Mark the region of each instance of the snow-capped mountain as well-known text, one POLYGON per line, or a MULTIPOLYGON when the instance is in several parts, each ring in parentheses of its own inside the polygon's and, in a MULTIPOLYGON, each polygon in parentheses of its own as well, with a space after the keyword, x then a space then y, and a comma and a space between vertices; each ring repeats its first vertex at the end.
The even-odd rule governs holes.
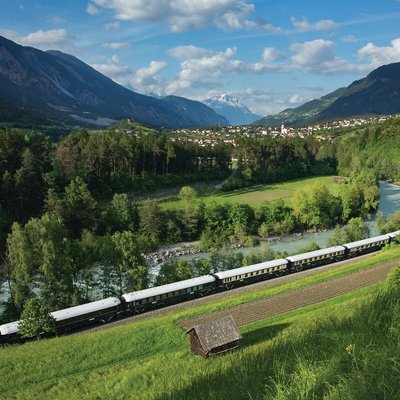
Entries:
POLYGON ((220 94, 205 100, 202 102, 214 110, 218 114, 223 116, 233 125, 244 125, 249 124, 259 119, 260 117, 252 112, 238 99, 234 97, 230 96, 226 94, 220 94))

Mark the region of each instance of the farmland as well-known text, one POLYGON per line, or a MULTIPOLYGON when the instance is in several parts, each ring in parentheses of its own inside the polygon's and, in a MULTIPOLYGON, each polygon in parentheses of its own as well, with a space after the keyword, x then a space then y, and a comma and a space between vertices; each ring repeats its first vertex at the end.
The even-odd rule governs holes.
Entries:
MULTIPOLYGON (((316 184, 326 185, 333 195, 337 195, 340 186, 335 181, 333 176, 323 176, 319 177, 304 178, 277 183, 253 186, 228 192, 224 192, 217 189, 200 191, 198 200, 202 200, 206 205, 213 201, 220 203, 233 203, 248 204, 252 206, 257 206, 264 201, 271 201, 279 199, 283 199, 286 203, 290 205, 290 199, 297 190, 316 184)), ((169 196, 159 200, 162 209, 175 209, 184 207, 183 202, 177 199, 177 196, 169 196)))
MULTIPOLYGON (((340 375, 341 389, 349 391, 358 390, 360 395, 346 398, 361 398, 362 390, 370 389, 363 380, 362 368, 370 368, 371 356, 377 364, 391 351, 392 361, 386 367, 385 389, 390 394, 394 387, 391 381, 394 372, 389 371, 397 356, 392 347, 397 343, 381 337, 379 342, 373 341, 378 328, 367 310, 378 307, 384 296, 376 298, 375 290, 386 286, 381 284, 364 288, 330 300, 242 326, 243 339, 241 348, 236 352, 212 359, 204 359, 194 356, 189 352, 187 338, 179 324, 182 320, 282 293, 370 268, 391 261, 400 263, 400 247, 395 247, 352 264, 282 285, 258 289, 242 295, 229 297, 212 303, 155 318, 92 333, 84 333, 0 349, 2 361, 0 369, 0 399, 36 399, 43 398, 66 399, 122 399, 201 399, 205 398, 232 399, 306 398, 306 394, 319 398, 328 392, 334 399, 340 375), (346 351, 349 344, 354 344, 357 352, 346 351), (355 387, 350 380, 356 378, 361 382, 355 387), (378 359, 373 352, 377 347, 381 355, 378 359), (358 364, 356 369, 354 357, 358 364)), ((372 380, 375 392, 381 389, 380 383, 372 380)))

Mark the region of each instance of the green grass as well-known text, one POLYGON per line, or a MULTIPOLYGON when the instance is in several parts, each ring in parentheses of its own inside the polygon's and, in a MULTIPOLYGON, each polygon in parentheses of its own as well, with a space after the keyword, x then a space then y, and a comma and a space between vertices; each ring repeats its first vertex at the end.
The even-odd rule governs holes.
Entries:
MULTIPOLYGON (((252 206, 257 206, 265 201, 271 201, 279 199, 283 199, 290 205, 290 199, 296 191, 312 185, 316 183, 325 184, 333 194, 337 194, 339 189, 339 184, 335 182, 333 176, 323 176, 321 177, 303 178, 279 183, 258 185, 229 192, 223 192, 219 190, 210 190, 200 193, 199 197, 206 205, 212 201, 219 203, 235 203, 248 204, 252 206)), ((176 198, 176 195, 160 199, 160 204, 163 210, 184 208, 184 203, 176 198)))
POLYGON ((0 349, 0 399, 186 399, 261 399, 269 392, 272 398, 314 398, 298 396, 297 387, 310 383, 317 394, 316 384, 322 382, 334 385, 338 377, 338 368, 343 366, 345 372, 353 367, 345 348, 349 343, 356 343, 358 348, 366 347, 370 339, 365 324, 363 333, 354 330, 353 319, 363 324, 360 305, 372 303, 377 285, 273 318, 242 327, 243 340, 240 350, 221 357, 206 359, 192 355, 189 350, 187 337, 177 324, 181 319, 190 317, 304 286, 375 265, 391 259, 400 259, 400 247, 393 247, 362 261, 292 283, 258 290, 251 293, 232 297, 195 308, 98 332, 84 333, 8 347, 0 349), (294 394, 284 393, 279 397, 275 393, 286 388, 294 390, 294 394), (285 381, 292 375, 293 382, 285 381))

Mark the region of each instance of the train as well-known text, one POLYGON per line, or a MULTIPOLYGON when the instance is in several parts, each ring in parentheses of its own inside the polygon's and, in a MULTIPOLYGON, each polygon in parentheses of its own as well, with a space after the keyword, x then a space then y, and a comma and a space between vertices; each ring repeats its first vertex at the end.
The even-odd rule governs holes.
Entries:
MULTIPOLYGON (((64 333, 75 330, 94 323, 106 323, 117 318, 147 312, 154 309, 171 305, 241 286, 308 269, 323 265, 341 261, 379 250, 386 245, 400 238, 400 230, 386 234, 318 250, 259 263, 252 265, 215 273, 177 282, 123 294, 119 297, 109 297, 104 299, 56 311, 49 313, 55 320, 57 333, 64 333)), ((0 325, 0 344, 17 342, 21 340, 18 330, 19 320, 0 325)))

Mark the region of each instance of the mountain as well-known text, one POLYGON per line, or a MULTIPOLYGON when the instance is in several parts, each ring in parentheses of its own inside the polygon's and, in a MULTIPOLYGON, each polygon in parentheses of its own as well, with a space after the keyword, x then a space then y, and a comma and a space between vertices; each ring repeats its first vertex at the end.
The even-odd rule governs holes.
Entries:
POLYGON ((400 63, 394 63, 379 67, 363 78, 354 82, 347 87, 339 89, 318 99, 315 99, 296 108, 287 109, 275 115, 266 116, 253 124, 275 126, 285 123, 285 125, 304 125, 324 121, 356 116, 369 115, 384 115, 400 113, 400 63))
POLYGON ((57 121, 72 124, 83 124, 104 126, 123 118, 133 118, 144 124, 160 127, 190 127, 203 126, 205 121, 213 125, 226 125, 228 121, 200 103, 183 99, 179 102, 159 99, 139 94, 121 86, 75 57, 58 51, 48 51, 44 52, 34 48, 21 46, 0 36, 0 116, 4 115, 2 121, 8 121, 17 110, 24 110, 35 115, 40 115, 49 122, 57 121), (190 103, 189 112, 181 105, 186 102, 190 103))
POLYGON ((230 96, 226 94, 219 94, 202 102, 214 110, 218 114, 223 116, 233 125, 245 125, 250 124, 256 120, 260 119, 260 116, 253 113, 238 99, 230 96))
POLYGON ((225 126, 229 125, 229 121, 223 116, 216 113, 213 109, 202 103, 184 98, 176 96, 166 96, 160 100, 168 104, 180 112, 181 122, 183 126, 190 126, 190 121, 194 119, 198 120, 198 125, 202 126, 206 126, 215 125, 225 126))

